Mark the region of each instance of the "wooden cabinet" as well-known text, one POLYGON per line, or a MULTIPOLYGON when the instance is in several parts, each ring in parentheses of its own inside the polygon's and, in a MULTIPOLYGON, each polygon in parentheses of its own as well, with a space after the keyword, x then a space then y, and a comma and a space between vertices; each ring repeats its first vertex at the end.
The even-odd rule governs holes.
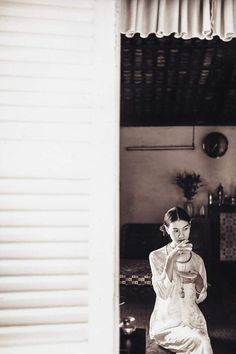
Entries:
POLYGON ((205 265, 207 271, 208 281, 211 281, 212 277, 212 253, 211 230, 211 223, 209 219, 207 218, 193 218, 192 221, 191 231, 190 236, 190 240, 193 244, 193 250, 203 258, 205 265))
POLYGON ((146 350, 146 330, 143 328, 137 328, 135 332, 132 335, 128 336, 124 335, 122 331, 120 331, 120 354, 145 354, 146 350))
POLYGON ((208 217, 210 221, 211 225, 211 232, 212 254, 212 268, 214 279, 218 282, 222 282, 223 278, 225 282, 228 278, 229 280, 230 284, 235 277, 236 265, 236 205, 225 204, 221 205, 209 205, 208 210, 208 217))

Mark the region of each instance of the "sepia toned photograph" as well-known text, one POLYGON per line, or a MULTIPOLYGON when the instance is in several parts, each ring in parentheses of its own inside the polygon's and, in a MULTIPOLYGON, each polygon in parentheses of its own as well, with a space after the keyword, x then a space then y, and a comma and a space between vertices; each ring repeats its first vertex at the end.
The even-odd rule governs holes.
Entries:
POLYGON ((236 0, 0 0, 0 354, 162 354, 166 353, 211 354, 235 354, 236 341, 235 304, 236 217, 236 0))

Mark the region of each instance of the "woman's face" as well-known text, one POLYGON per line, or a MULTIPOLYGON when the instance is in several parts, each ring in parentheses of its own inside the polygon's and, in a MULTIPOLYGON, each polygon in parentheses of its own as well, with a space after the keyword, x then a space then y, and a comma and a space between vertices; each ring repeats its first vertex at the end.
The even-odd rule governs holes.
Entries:
POLYGON ((182 220, 178 220, 174 222, 171 222, 169 226, 165 228, 167 229, 166 230, 169 235, 174 243, 177 244, 183 241, 184 240, 188 240, 189 238, 190 232, 190 228, 191 226, 189 222, 182 220))

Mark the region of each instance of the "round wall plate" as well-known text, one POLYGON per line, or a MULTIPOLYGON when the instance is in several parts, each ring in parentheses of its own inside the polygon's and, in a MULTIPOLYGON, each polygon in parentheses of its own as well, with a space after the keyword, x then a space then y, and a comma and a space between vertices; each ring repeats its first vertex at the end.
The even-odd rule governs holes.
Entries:
POLYGON ((202 144, 203 149, 208 156, 212 158, 219 158, 223 156, 226 152, 228 148, 228 141, 226 137, 221 133, 217 132, 213 132, 211 133, 206 135, 204 139, 203 140, 203 146, 202 144))

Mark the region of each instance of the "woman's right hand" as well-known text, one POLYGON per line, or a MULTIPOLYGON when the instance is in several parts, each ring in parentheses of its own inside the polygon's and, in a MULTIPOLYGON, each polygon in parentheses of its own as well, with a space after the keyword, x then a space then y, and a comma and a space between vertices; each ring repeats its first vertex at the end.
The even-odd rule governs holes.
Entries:
POLYGON ((167 258, 164 270, 167 274, 170 281, 172 281, 173 277, 173 272, 174 266, 177 260, 182 254, 186 254, 190 252, 192 249, 192 245, 188 243, 188 240, 183 240, 183 241, 176 245, 175 248, 171 249, 171 250, 168 255, 167 258))
POLYGON ((188 254, 192 251, 192 244, 187 240, 183 240, 173 248, 170 252, 168 256, 168 258, 171 262, 175 263, 175 262, 181 255, 188 254))

